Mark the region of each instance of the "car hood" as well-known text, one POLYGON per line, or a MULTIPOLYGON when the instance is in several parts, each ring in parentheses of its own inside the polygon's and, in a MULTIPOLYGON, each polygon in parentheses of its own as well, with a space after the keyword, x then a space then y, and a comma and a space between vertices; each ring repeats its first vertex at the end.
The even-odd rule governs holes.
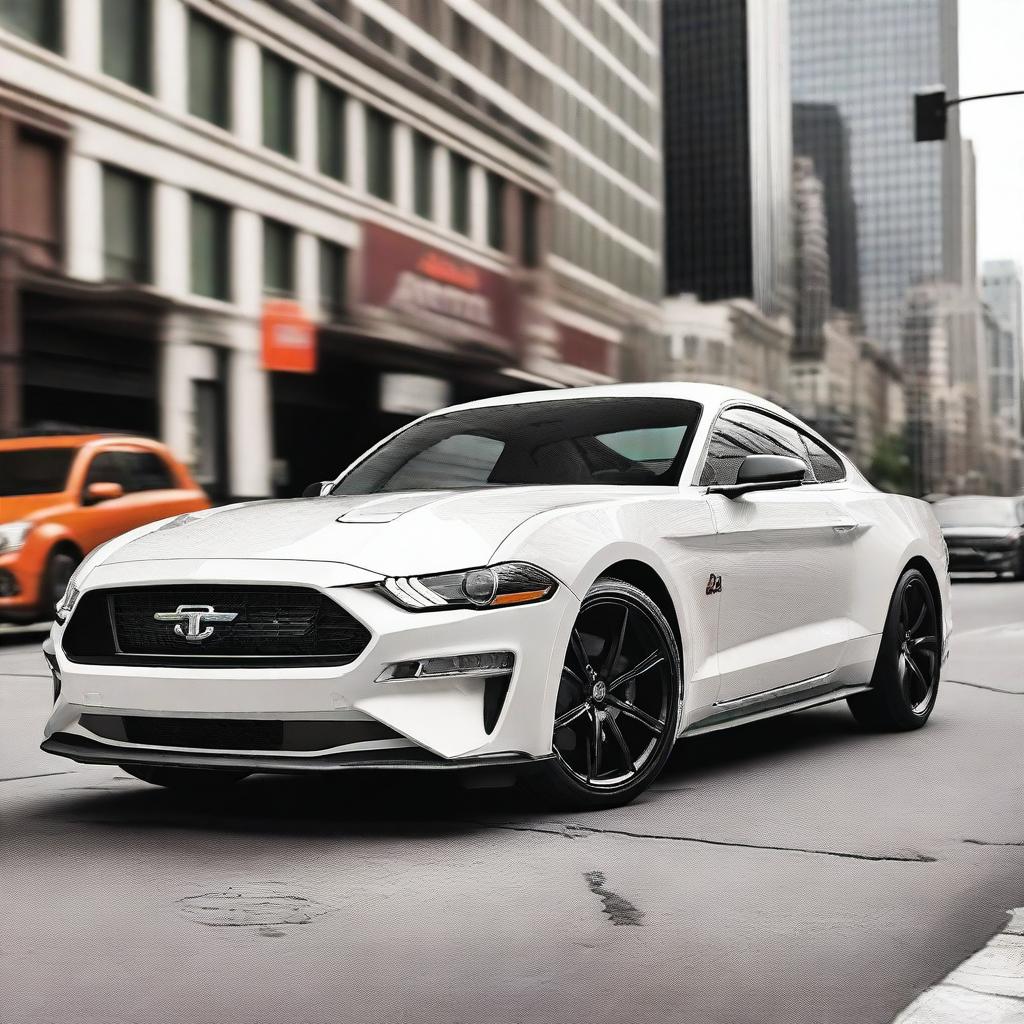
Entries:
POLYGON ((943 537, 948 541, 975 539, 996 539, 1003 538, 1014 532, 1014 526, 970 526, 968 527, 942 527, 943 537))
POLYGON ((238 505, 168 521, 155 530, 120 546, 103 560, 107 564, 166 559, 271 559, 344 563, 384 575, 412 575, 471 567, 486 563, 507 534, 533 516, 550 510, 620 499, 646 489, 614 486, 560 487, 507 487, 466 491, 419 492, 261 501, 238 505))
POLYGON ((67 496, 61 493, 51 493, 38 495, 0 496, 0 523, 28 520, 37 520, 67 504, 67 496))

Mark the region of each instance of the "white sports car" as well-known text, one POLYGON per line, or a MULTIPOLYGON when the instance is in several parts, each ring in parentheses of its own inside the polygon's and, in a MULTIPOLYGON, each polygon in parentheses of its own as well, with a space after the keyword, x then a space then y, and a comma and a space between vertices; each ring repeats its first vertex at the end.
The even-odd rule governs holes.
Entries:
POLYGON ((141 779, 162 785, 205 786, 260 772, 428 769, 512 773, 562 805, 601 807, 629 801, 658 775, 678 738, 845 699, 860 723, 882 729, 920 728, 932 713, 951 628, 947 557, 939 527, 925 502, 880 492, 816 433, 778 407, 744 392, 713 386, 674 383, 612 386, 491 399, 434 412, 399 430, 304 499, 262 501, 184 515, 122 535, 91 554, 73 576, 46 647, 56 696, 42 749, 83 762, 117 764, 141 779))

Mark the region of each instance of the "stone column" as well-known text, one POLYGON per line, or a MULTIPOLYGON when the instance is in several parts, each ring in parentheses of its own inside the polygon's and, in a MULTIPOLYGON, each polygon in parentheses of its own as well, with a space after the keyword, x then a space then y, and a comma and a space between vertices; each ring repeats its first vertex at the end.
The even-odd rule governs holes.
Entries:
MULTIPOLYGON (((188 71, 188 58, 187 35, 188 30, 187 9, 181 0, 155 0, 153 8, 153 50, 158 55, 154 62, 154 89, 156 97, 163 105, 176 114, 184 113, 187 109, 188 71)), ((74 0, 68 6, 75 6, 78 0, 74 0)))
POLYGON ((66 263, 69 276, 83 280, 96 281, 103 279, 102 237, 103 210, 102 168, 98 161, 72 152, 67 157, 65 208, 66 242, 67 248, 66 263))

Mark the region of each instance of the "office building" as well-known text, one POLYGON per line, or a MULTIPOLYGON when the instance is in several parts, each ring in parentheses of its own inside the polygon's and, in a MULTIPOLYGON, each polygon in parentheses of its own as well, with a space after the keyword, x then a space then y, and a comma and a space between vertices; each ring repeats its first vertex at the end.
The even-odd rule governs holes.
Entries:
POLYGON ((1024 331, 1022 327, 1022 293, 1021 272, 1019 266, 1012 260, 985 261, 982 268, 982 297, 988 313, 986 320, 989 361, 991 415, 1007 423, 1013 434, 1019 437, 1022 432, 1022 361, 1024 357, 1024 331))
POLYGON ((788 16, 788 0, 665 0, 663 7, 663 94, 666 212, 665 221, 666 291, 669 296, 689 292, 703 301, 749 299, 768 317, 789 314, 792 301, 791 191, 792 167, 788 16))
POLYGON ((156 433, 192 464, 200 480, 216 495, 292 494, 337 470, 374 440, 418 414, 449 402, 531 388, 608 381, 629 373, 658 327, 661 273, 658 6, 645 0, 619 4, 608 0, 320 0, 32 0, 0 6, 0 429, 52 423, 156 433))
POLYGON ((831 232, 834 251, 846 252, 834 262, 833 291, 838 306, 860 314, 865 333, 898 357, 909 290, 924 282, 939 281, 967 284, 973 270, 965 264, 964 173, 956 109, 951 109, 947 142, 915 143, 912 116, 914 91, 941 82, 953 96, 958 89, 957 0, 859 0, 855 3, 791 0, 791 74, 797 154, 812 157, 837 210, 829 225, 848 223, 855 209, 855 260, 849 231, 831 232))

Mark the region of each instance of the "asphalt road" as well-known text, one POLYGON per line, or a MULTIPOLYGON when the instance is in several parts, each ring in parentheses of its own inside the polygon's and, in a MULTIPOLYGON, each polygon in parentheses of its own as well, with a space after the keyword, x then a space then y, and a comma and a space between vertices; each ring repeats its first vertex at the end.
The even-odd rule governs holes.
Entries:
POLYGON ((226 795, 190 801, 136 782, 114 768, 76 766, 37 751, 50 686, 37 646, 42 634, 0 634, 0 1022, 102 1024, 401 1022, 691 1022, 885 1022, 1005 926, 1007 910, 1024 904, 1024 584, 972 582, 953 587, 958 633, 932 721, 924 731, 892 736, 861 733, 842 704, 681 743, 658 785, 632 807, 596 814, 550 815, 511 792, 459 790, 437 782, 383 782, 346 775, 328 784, 253 778, 226 795))

